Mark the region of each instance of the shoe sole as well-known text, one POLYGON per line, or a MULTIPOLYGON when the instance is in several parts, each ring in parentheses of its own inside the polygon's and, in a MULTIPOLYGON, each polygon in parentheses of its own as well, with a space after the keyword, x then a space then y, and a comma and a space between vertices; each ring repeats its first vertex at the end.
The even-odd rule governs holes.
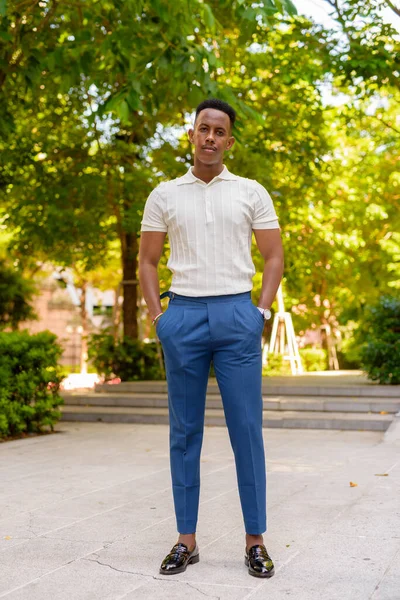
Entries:
POLYGON ((249 565, 249 561, 246 557, 245 559, 245 564, 248 568, 248 573, 253 576, 255 577, 262 578, 268 578, 272 577, 275 573, 274 567, 272 570, 267 573, 261 574, 253 570, 249 565))
POLYGON ((191 557, 185 565, 176 569, 171 570, 167 571, 164 571, 160 568, 159 573, 163 575, 171 575, 178 574, 184 572, 189 564, 195 564, 199 562, 200 558, 199 554, 196 555, 191 557))

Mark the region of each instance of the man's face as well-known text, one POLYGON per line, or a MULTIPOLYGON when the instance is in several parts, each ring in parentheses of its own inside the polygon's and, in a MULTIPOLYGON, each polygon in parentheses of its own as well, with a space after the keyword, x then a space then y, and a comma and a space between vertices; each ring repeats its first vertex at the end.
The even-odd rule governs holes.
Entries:
POLYGON ((232 147, 235 141, 231 134, 231 126, 229 116, 220 110, 208 108, 201 111, 198 116, 195 123, 194 128, 189 130, 189 140, 195 147, 195 156, 201 162, 208 165, 222 163, 224 152, 232 147))

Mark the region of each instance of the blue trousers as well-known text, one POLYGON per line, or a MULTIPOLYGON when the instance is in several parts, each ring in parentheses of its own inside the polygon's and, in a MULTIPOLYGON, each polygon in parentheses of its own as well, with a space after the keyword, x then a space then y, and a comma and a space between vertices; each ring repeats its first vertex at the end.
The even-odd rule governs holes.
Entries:
POLYGON ((250 292, 223 296, 189 297, 167 292, 160 297, 168 295, 170 299, 168 307, 157 323, 157 334, 162 345, 165 360, 168 392, 170 431, 170 459, 173 493, 178 532, 183 534, 194 533, 196 529, 199 503, 200 479, 200 458, 203 436, 206 393, 211 362, 212 360, 223 403, 224 412, 235 459, 239 492, 246 533, 251 534, 262 534, 266 529, 266 480, 265 459, 262 432, 262 373, 261 338, 264 322, 263 317, 251 300, 250 292))

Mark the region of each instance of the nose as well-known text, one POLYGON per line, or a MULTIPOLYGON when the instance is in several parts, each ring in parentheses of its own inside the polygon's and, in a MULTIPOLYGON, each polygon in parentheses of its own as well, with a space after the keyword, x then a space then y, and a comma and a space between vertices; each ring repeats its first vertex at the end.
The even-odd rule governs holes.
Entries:
POLYGON ((214 136, 212 132, 210 131, 209 131, 206 137, 206 142, 214 142, 214 136))

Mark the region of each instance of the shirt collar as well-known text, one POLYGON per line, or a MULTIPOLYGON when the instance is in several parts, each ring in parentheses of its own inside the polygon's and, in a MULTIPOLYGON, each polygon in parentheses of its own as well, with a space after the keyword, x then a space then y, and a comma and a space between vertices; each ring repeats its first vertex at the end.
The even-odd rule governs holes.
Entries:
MULTIPOLYGON (((205 184, 205 182, 198 178, 193 174, 193 166, 191 166, 185 175, 177 179, 176 185, 182 185, 194 183, 198 181, 203 184, 208 185, 210 184, 205 184)), ((209 182, 217 180, 237 180, 237 176, 236 176, 229 171, 225 165, 224 165, 222 170, 220 174, 215 177, 209 182)))

